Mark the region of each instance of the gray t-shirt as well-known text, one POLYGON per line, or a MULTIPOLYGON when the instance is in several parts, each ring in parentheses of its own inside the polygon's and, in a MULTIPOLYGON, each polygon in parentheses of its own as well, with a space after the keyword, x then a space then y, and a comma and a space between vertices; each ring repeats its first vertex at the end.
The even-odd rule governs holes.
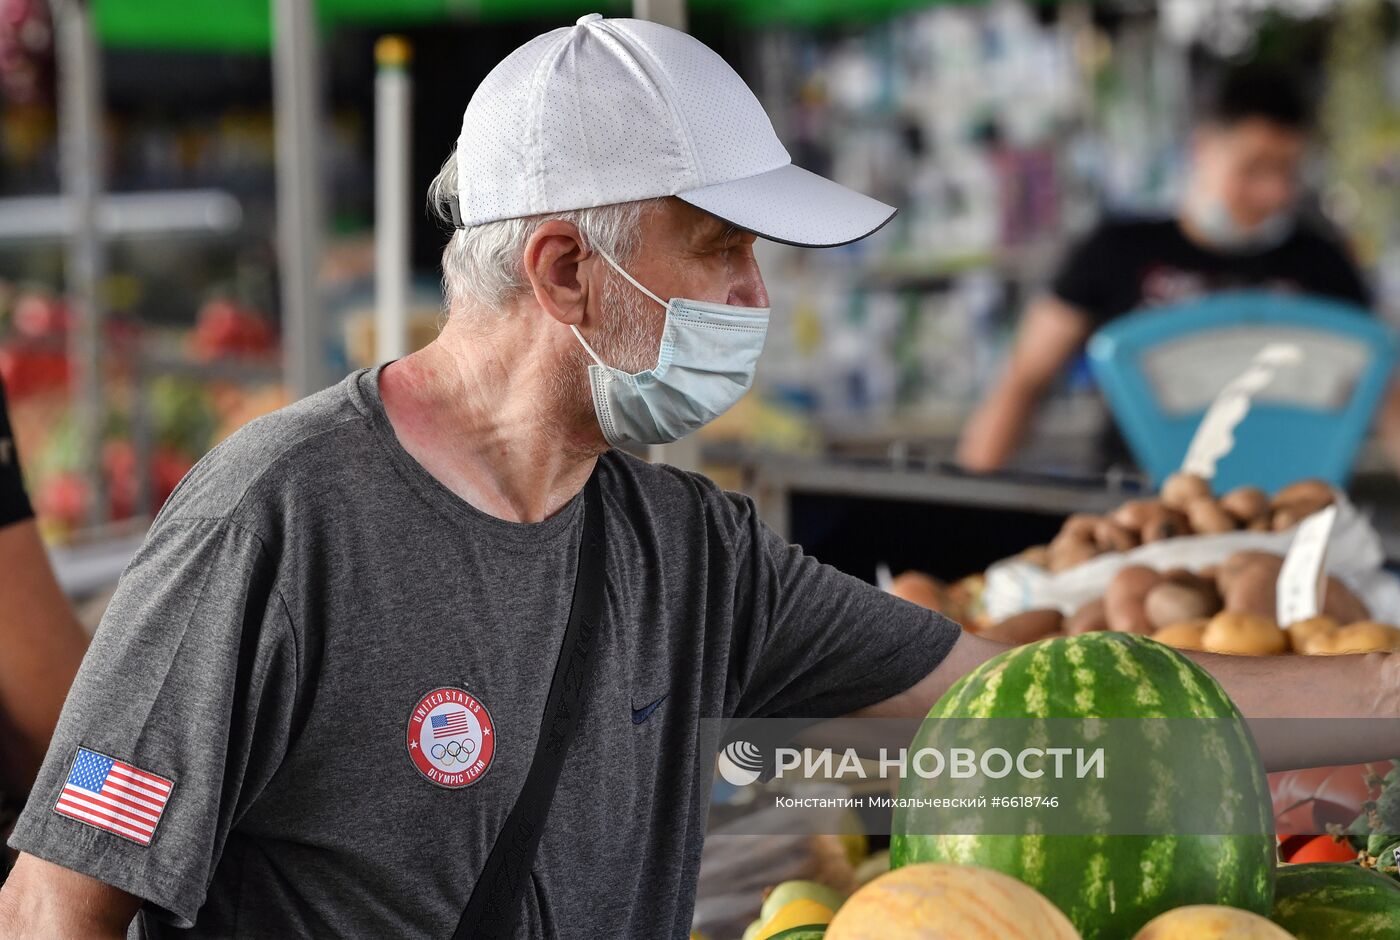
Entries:
MULTIPOLYGON (((513 524, 475 510, 429 474, 398 443, 378 395, 378 370, 361 370, 340 384, 247 425, 208 454, 181 482, 126 571, 77 678, 12 846, 114 885, 146 900, 132 936, 171 936, 170 924, 195 925, 188 936, 449 937, 529 767, 570 604, 582 516, 582 494, 545 522, 513 524)), ((598 461, 607 525, 605 611, 595 675, 541 843, 519 935, 527 937, 684 937, 689 928, 715 758, 714 744, 698 730, 719 718, 836 716, 910 688, 944 657, 959 633, 956 625, 806 557, 761 524, 748 497, 722 491, 704 477, 610 451, 598 461)))

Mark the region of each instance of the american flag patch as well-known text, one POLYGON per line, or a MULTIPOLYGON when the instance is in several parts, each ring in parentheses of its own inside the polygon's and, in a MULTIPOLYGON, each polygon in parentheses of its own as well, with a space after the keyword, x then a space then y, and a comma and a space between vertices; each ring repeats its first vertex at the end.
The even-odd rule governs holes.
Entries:
POLYGON ((173 782, 102 754, 80 747, 54 809, 58 814, 125 837, 143 845, 149 846, 173 788, 173 782))
POLYGON ((432 716, 430 720, 434 738, 449 737, 468 733, 470 729, 466 710, 458 709, 458 710, 432 716))

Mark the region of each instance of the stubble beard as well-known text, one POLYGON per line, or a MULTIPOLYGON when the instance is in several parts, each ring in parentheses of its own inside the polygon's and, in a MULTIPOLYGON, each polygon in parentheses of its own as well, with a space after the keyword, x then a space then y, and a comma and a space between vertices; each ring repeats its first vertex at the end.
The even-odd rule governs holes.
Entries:
MULTIPOLYGON (((601 298, 602 322, 594 335, 586 338, 603 362, 613 367, 633 374, 656 366, 663 322, 656 304, 611 269, 605 273, 601 298)), ((596 363, 576 340, 572 352, 561 358, 550 378, 550 400, 561 404, 571 426, 588 426, 596 421, 589 380, 589 366, 596 363)))

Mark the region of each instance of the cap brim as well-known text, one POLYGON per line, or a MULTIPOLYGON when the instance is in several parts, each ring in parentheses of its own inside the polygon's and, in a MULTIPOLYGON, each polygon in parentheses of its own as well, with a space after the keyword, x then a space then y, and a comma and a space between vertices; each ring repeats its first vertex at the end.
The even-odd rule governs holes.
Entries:
POLYGON ((878 230, 896 214, 896 209, 809 171, 790 164, 754 176, 679 193, 677 197, 727 222, 773 241, 804 247, 835 247, 859 240, 878 230))

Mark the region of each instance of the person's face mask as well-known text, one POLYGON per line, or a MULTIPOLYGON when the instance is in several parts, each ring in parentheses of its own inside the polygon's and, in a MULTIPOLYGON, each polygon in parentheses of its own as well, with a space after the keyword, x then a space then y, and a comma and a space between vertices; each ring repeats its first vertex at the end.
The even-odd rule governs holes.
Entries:
POLYGON ((751 387, 757 362, 765 341, 770 310, 766 307, 746 307, 679 298, 664 301, 621 268, 613 259, 599 250, 600 256, 637 289, 667 310, 656 366, 638 373, 628 373, 605 364, 574 325, 570 328, 596 364, 588 366, 593 404, 604 438, 615 447, 627 442, 650 444, 670 443, 702 427, 732 406, 751 387))
POLYGON ((1251 228, 1244 228, 1237 223, 1226 205, 1218 199, 1199 198, 1187 204, 1192 228, 1211 246, 1228 252, 1255 253, 1265 251, 1280 245, 1292 234, 1295 224, 1294 214, 1290 211, 1283 211, 1273 214, 1251 228))

